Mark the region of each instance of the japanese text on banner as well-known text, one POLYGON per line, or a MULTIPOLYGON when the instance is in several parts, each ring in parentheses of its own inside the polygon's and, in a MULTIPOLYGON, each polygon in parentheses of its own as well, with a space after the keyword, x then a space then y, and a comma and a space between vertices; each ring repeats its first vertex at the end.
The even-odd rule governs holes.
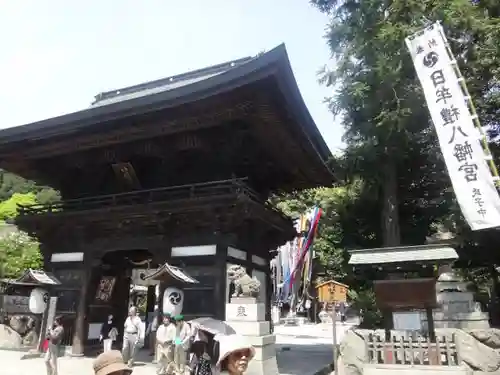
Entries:
POLYGON ((424 31, 406 39, 418 77, 421 83, 426 100, 456 197, 465 219, 473 230, 477 230, 500 226, 500 198, 496 190, 489 167, 486 162, 484 152, 478 140, 478 133, 474 126, 470 113, 446 48, 443 29, 439 24, 435 24, 424 31))

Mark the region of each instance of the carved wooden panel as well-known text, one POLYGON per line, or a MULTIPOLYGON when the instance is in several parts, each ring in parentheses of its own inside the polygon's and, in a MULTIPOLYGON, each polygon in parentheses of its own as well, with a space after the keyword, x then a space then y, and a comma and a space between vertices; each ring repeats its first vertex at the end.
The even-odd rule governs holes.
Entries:
POLYGON ((94 302, 100 304, 106 304, 110 302, 113 295, 114 287, 116 282, 116 278, 111 276, 102 276, 97 286, 96 294, 95 295, 94 302))

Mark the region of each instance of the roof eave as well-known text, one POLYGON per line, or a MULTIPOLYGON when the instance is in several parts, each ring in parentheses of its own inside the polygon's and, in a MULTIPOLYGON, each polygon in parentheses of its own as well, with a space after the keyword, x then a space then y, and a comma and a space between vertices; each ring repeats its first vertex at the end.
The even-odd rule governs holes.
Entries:
MULTIPOLYGON (((324 166, 325 173, 332 177, 330 182, 334 181, 333 174, 327 164, 332 155, 311 116, 303 100, 294 77, 284 43, 272 50, 250 61, 224 73, 192 84, 167 91, 101 106, 91 107, 84 110, 24 125, 4 129, 0 131, 0 149, 3 144, 15 142, 21 142, 27 139, 33 140, 71 134, 96 124, 157 111, 181 105, 233 90, 256 81, 272 76, 276 77, 281 92, 290 109, 297 120, 304 136, 308 141, 308 146, 313 150, 317 157, 324 166)), ((325 184, 331 183, 325 179, 325 184)))

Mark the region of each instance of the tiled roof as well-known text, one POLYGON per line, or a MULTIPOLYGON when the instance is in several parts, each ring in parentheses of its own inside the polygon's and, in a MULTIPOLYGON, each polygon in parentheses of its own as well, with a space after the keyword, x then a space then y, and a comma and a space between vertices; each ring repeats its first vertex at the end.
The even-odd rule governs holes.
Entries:
POLYGON ((187 274, 178 267, 172 266, 166 263, 153 272, 144 276, 143 280, 158 280, 171 279, 187 284, 195 284, 199 282, 192 277, 187 274))
POLYGON ((423 245, 421 246, 414 246, 394 247, 354 250, 350 251, 351 257, 348 263, 352 265, 374 264, 399 263, 416 261, 420 261, 455 260, 459 258, 456 252, 452 247, 431 245, 423 245))
POLYGON ((226 72, 252 60, 254 58, 248 57, 224 63, 190 72, 149 82, 98 94, 92 106, 101 106, 145 96, 172 90, 202 81, 226 72))

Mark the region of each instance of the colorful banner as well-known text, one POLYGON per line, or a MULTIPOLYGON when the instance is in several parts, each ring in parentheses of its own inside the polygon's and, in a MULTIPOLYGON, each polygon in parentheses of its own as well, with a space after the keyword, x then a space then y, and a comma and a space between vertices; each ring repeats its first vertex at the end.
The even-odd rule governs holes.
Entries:
POLYGON ((416 72, 421 83, 428 107, 439 141, 440 146, 458 203, 465 218, 473 231, 500 226, 500 198, 498 194, 482 147, 479 142, 479 132, 475 127, 467 105, 466 100, 453 65, 457 62, 452 60, 446 48, 447 42, 442 27, 437 23, 422 31, 407 38, 406 43, 412 57, 416 72))

